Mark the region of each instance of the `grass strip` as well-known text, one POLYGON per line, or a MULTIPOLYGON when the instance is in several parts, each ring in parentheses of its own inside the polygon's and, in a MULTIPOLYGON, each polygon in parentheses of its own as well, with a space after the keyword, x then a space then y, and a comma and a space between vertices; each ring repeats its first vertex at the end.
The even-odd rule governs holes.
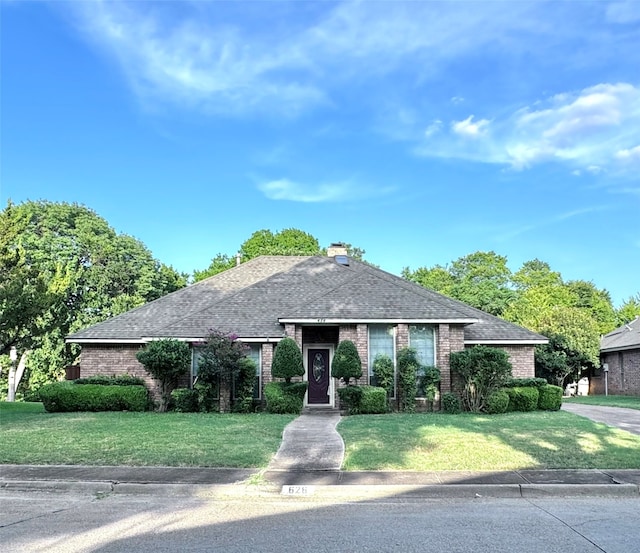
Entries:
POLYGON ((590 396, 576 396, 568 398, 563 398, 563 402, 600 406, 628 408, 640 410, 640 397, 634 396, 608 395, 609 396, 599 395, 592 395, 590 396))
POLYGON ((283 429, 294 417, 289 415, 255 414, 245 415, 235 414, 126 412, 74 413, 45 413, 41 404, 15 403, 0 403, 0 464, 70 464, 148 466, 185 466, 259 468, 265 467, 280 446, 283 429))
POLYGON ((416 471, 461 470, 477 471, 535 469, 613 469, 640 469, 640 437, 569 413, 552 412, 510 413, 502 415, 389 414, 383 415, 349 416, 343 419, 338 428, 345 442, 346 450, 343 470, 401 470, 416 471))

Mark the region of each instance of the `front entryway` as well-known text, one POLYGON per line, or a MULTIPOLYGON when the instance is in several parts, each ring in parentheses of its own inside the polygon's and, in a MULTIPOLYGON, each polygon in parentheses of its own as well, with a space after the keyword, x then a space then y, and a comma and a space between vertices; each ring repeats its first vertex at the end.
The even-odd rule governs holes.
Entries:
POLYGON ((324 346, 309 346, 305 348, 306 352, 305 360, 306 362, 306 378, 308 382, 307 405, 312 406, 333 406, 333 393, 330 374, 331 348, 324 346))

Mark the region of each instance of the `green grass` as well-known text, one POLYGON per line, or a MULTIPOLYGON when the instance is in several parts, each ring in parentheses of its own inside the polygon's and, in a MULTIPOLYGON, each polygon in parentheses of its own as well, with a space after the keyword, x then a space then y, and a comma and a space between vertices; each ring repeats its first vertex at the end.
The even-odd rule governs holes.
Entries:
POLYGON ((343 419, 338 429, 347 445, 343 470, 400 470, 419 471, 442 470, 472 470, 476 471, 563 468, 598 468, 603 469, 640 468, 640 437, 566 412, 538 412, 528 413, 511 413, 503 415, 488 415, 402 414, 351 416, 343 419))
POLYGON ((629 408, 640 410, 640 397, 636 396, 632 396, 610 395, 606 396, 602 395, 592 395, 588 396, 577 396, 569 398, 563 398, 563 402, 592 405, 629 408))
POLYGON ((98 413, 45 413, 40 403, 0 403, 0 464, 74 464, 97 465, 237 467, 239 468, 265 467, 280 446, 283 429, 294 416, 262 414, 240 415, 232 414, 104 412, 98 413))
MULTIPOLYGON (((338 428, 346 443, 345 470, 513 470, 529 468, 640 468, 640 437, 561 411, 489 415, 399 414, 352 416, 344 418, 338 428)), ((265 467, 279 447, 283 429, 293 416, 264 414, 234 415, 175 413, 46 413, 39 403, 0 403, 0 463, 31 464, 75 464, 98 465, 254 467, 265 467)))

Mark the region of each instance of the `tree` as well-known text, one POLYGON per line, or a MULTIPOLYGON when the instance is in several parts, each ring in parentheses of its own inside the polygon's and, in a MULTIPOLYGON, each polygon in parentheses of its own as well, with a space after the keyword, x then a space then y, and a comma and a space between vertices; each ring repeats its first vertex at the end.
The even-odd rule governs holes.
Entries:
POLYGON ((232 402, 232 390, 234 381, 239 381, 245 367, 242 360, 248 355, 249 347, 238 340, 237 334, 224 332, 212 328, 207 337, 205 346, 200 350, 200 360, 198 366, 198 381, 210 388, 214 388, 220 385, 220 396, 219 408, 220 412, 225 412, 230 409, 232 402))
POLYGON ((35 388, 39 384, 59 378, 64 367, 75 361, 79 350, 78 345, 66 346, 63 339, 68 333, 101 321, 159 297, 186 284, 186 276, 155 260, 144 245, 132 237, 118 234, 96 213, 78 204, 29 201, 16 206, 10 203, 0 214, 0 333, 0 347, 3 351, 14 345, 21 351, 32 349, 28 364, 29 386, 35 388))
POLYGON ((609 292, 605 290, 600 290, 591 282, 580 280, 574 280, 566 283, 567 288, 576 295, 576 300, 572 305, 589 313, 596 321, 601 334, 605 334, 616 328, 616 315, 609 292))
POLYGON ((572 367, 568 360, 568 347, 565 339, 562 335, 550 333, 549 337, 549 343, 537 346, 535 352, 535 371, 536 377, 542 378, 563 388, 565 379, 572 371, 572 367))
POLYGON ((621 326, 633 320, 637 317, 640 317, 640 292, 637 295, 629 297, 616 311, 616 327, 621 326))
POLYGON ((393 396, 394 384, 394 364, 392 359, 387 355, 383 353, 378 353, 374 359, 372 369, 375 380, 375 385, 384 388, 388 397, 393 396))
POLYGON ((347 387, 351 378, 357 379, 362 376, 362 363, 355 344, 350 340, 343 340, 338 345, 334 354, 331 366, 331 376, 334 378, 342 379, 347 387))
POLYGON ((151 376, 160 382, 162 398, 160 410, 166 412, 172 389, 176 387, 179 378, 187 373, 190 367, 191 359, 191 352, 189 346, 184 342, 172 339, 161 339, 163 340, 152 341, 136 354, 137 359, 151 376))
POLYGON ((414 348, 406 347, 400 349, 397 354, 398 386, 398 402, 399 410, 403 412, 415 412, 415 399, 417 392, 417 380, 421 365, 418 359, 416 350, 414 348))
POLYGON ((483 311, 500 316, 515 296, 511 284, 511 272, 507 266, 507 258, 492 252, 483 252, 479 251, 460 258, 452 262, 448 268, 437 265, 430 269, 421 268, 413 272, 406 267, 403 271, 403 276, 407 279, 464 302, 483 311))
POLYGON ((452 353, 450 357, 450 368, 461 377, 463 381, 462 400, 465 410, 476 412, 481 412, 485 410, 486 402, 490 395, 503 387, 512 375, 512 367, 507 353, 502 349, 479 345, 468 349, 452 353))
POLYGON ((290 337, 285 337, 276 346, 273 358, 271 371, 274 378, 283 378, 286 384, 290 384, 292 378, 298 376, 303 376, 305 372, 304 367, 302 354, 296 341, 290 337))
POLYGON ((522 267, 512 276, 512 281, 515 287, 519 290, 526 290, 535 287, 549 287, 562 285, 562 278, 559 272, 552 271, 548 263, 536 259, 523 263, 522 267))
MULTIPOLYGON (((269 230, 265 229, 254 232, 249 238, 242 243, 238 251, 242 263, 262 255, 308 256, 319 255, 326 255, 326 249, 321 248, 317 239, 310 234, 298 229, 290 228, 274 233, 269 230)), ((219 253, 212 260, 211 264, 207 269, 194 271, 193 277, 196 282, 232 268, 236 265, 236 256, 219 253)), ((363 249, 345 244, 349 256, 362 261, 365 252, 363 249)))

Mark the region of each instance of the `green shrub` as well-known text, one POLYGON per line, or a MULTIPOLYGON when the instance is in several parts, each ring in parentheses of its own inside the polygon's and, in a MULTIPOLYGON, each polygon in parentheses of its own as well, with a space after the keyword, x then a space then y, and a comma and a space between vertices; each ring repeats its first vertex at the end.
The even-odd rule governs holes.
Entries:
POLYGON ((456 394, 449 392, 443 394, 441 402, 443 411, 448 414, 457 414, 461 412, 461 403, 460 398, 456 394))
POLYGON ((141 378, 126 374, 120 375, 98 375, 76 379, 72 381, 73 384, 80 385, 90 384, 95 385, 112 385, 129 386, 134 385, 145 386, 145 381, 141 378))
POLYGON ((534 387, 539 388, 543 387, 547 385, 547 381, 543 378, 511 378, 505 383, 504 387, 534 387))
POLYGON ((419 378, 420 382, 420 390, 421 394, 431 405, 431 410, 433 410, 433 402, 439 389, 439 384, 441 380, 441 374, 439 369, 434 366, 426 366, 421 369, 421 374, 419 378))
POLYGON ((176 387, 179 377, 187 374, 191 364, 191 350, 185 342, 173 339, 163 339, 149 342, 145 347, 137 352, 136 357, 150 375, 161 383, 162 399, 160 410, 165 411, 170 399, 170 391, 176 387))
POLYGON ((509 396, 509 411, 518 411, 527 412, 537 410, 539 394, 537 387, 514 387, 512 388, 505 388, 505 390, 509 396))
POLYGON ((555 411, 559 410, 561 408, 563 391, 561 387, 548 384, 539 389, 538 409, 542 410, 555 411))
POLYGON ((296 341, 290 337, 285 337, 276 346, 272 362, 271 370, 273 378, 283 378, 286 383, 290 383, 292 377, 304 375, 304 367, 302 354, 296 341))
POLYGON ((303 401, 307 386, 307 382, 299 382, 288 384, 285 382, 272 382, 265 385, 264 390, 267 411, 271 413, 282 414, 299 414, 303 407, 303 401))
POLYGON ((357 379, 362 376, 362 363, 355 344, 350 340, 343 340, 338 344, 331 365, 331 376, 334 378, 342 379, 348 387, 351 378, 357 379))
POLYGON ((181 388, 172 390, 171 395, 171 402, 170 404, 172 409, 178 412, 196 412, 200 410, 199 399, 199 394, 197 389, 181 388))
POLYGON ((490 395, 487 399, 485 405, 485 409, 488 414, 500 414, 504 413, 508 410, 509 404, 509 397, 508 393, 504 390, 497 390, 490 395))
POLYGON ((197 410, 201 412, 212 412, 219 411, 220 396, 219 391, 219 385, 208 382, 198 382, 192 387, 197 393, 198 408, 197 410))
POLYGON ((362 396, 360 402, 360 413, 365 414, 380 414, 388 412, 388 405, 387 392, 383 387, 365 386, 361 386, 362 396))
POLYGON ((149 405, 149 398, 147 388, 140 386, 119 386, 115 385, 109 386, 87 384, 78 386, 68 382, 58 382, 43 386, 39 391, 40 398, 47 412, 99 411, 145 411, 149 405))
POLYGON ((417 391, 417 376, 420 366, 415 349, 406 347, 399 350, 397 357, 398 381, 398 407, 401 412, 415 412, 415 399, 417 391))
POLYGON ((256 379, 256 363, 251 359, 246 357, 239 360, 239 371, 237 379, 234 383, 234 395, 233 412, 248 413, 253 410, 253 396, 256 379))
POLYGON ((377 354, 373 361, 372 370, 376 386, 382 387, 390 398, 393 395, 394 383, 394 364, 392 359, 386 354, 377 354))
POLYGON ((452 371, 458 374, 462 378, 464 385, 462 392, 462 404, 466 411, 481 412, 485 410, 485 402, 490 395, 502 387, 512 377, 512 367, 507 353, 503 349, 480 345, 450 354, 450 364, 452 371))
POLYGON ((351 415, 360 413, 360 406, 363 395, 363 390, 361 386, 350 385, 343 388, 338 388, 338 394, 340 399, 341 407, 345 406, 351 415))

